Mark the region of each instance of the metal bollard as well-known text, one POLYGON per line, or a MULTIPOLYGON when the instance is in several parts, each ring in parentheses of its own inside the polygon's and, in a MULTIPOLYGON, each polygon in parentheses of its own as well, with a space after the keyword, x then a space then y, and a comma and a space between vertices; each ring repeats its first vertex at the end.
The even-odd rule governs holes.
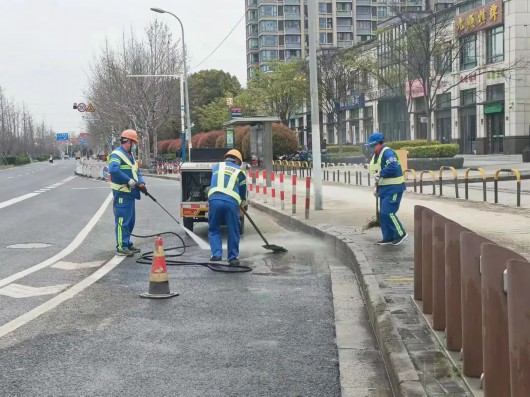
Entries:
POLYGON ((456 223, 447 223, 445 226, 445 298, 446 320, 446 345, 448 350, 453 351, 460 351, 462 347, 462 312, 461 308, 462 304, 461 297, 461 255, 460 234, 463 232, 469 232, 469 230, 456 223))
POLYGON ((426 314, 432 314, 433 306, 433 284, 432 261, 432 219, 435 212, 427 208, 425 208, 422 214, 422 289, 423 311, 426 314))
POLYGON ((351 184, 351 171, 348 171, 348 184, 351 184))
POLYGON ((255 174, 255 178, 257 182, 256 183, 256 195, 258 196, 260 192, 260 189, 262 182, 259 175, 259 171, 256 171, 255 174))
POLYGON ((359 172, 357 171, 355 172, 356 178, 356 185, 359 185, 359 172))
POLYGON ((296 185, 297 183, 296 176, 292 176, 292 214, 296 214, 296 185))
POLYGON ((275 173, 273 172, 270 173, 271 187, 271 191, 272 205, 275 206, 276 204, 276 196, 275 177, 275 173))
POLYGON ((480 267, 481 245, 484 243, 492 243, 491 241, 472 232, 462 232, 460 235, 460 246, 466 248, 460 251, 461 274, 462 345, 463 367, 463 375, 470 377, 480 377, 483 370, 482 341, 482 314, 481 281, 480 267))
POLYGON ((530 396, 530 361, 529 356, 530 334, 530 290, 528 287, 530 284, 530 265, 527 261, 509 260, 507 264, 508 286, 507 298, 510 360, 511 392, 513 396, 530 396))
POLYGON ((279 174, 280 188, 280 206, 281 210, 284 210, 285 208, 285 200, 284 181, 284 174, 282 173, 279 174))
POLYGON ((418 300, 422 300, 422 213, 426 208, 422 206, 415 205, 414 210, 414 299, 418 300))
POLYGON ((432 219, 432 261, 433 283, 433 289, 432 293, 433 297, 433 315, 432 319, 433 323, 433 329, 441 331, 445 330, 446 309, 445 304, 445 227, 447 223, 454 223, 441 215, 435 214, 432 219))
POLYGON ((306 184, 306 188, 305 207, 305 219, 309 219, 310 199, 310 192, 311 178, 307 177, 308 178, 305 178, 306 184))
POLYGON ((513 259, 525 261, 523 257, 508 249, 494 244, 481 244, 481 284, 483 327, 483 369, 484 377, 483 381, 484 397, 491 397, 510 396, 510 368, 508 334, 508 323, 507 300, 504 291, 503 279, 507 261, 513 259))
POLYGON ((267 193, 267 171, 263 169, 262 173, 263 187, 264 203, 267 203, 268 194, 267 193))

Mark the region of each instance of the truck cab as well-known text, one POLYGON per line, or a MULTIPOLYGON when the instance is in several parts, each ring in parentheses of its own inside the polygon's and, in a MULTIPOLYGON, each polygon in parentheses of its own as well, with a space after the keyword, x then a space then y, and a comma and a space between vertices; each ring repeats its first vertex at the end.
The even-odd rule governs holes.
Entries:
MULTIPOLYGON (((180 168, 181 176, 181 193, 180 216, 183 220, 183 226, 192 232, 195 223, 208 222, 208 191, 211 183, 213 166, 224 161, 224 156, 229 149, 227 148, 201 148, 191 150, 191 162, 186 162, 182 163, 180 168)), ((244 226, 244 218, 242 213, 240 213, 240 223, 241 221, 240 233, 243 234, 244 226)), ((246 170, 244 163, 241 168, 246 170)))

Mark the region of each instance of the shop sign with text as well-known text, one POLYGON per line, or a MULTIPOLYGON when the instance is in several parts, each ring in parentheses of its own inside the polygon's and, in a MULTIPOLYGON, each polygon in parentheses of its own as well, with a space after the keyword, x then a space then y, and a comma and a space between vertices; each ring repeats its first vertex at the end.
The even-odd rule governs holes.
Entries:
POLYGON ((497 25, 502 24, 503 22, 503 5, 501 0, 497 0, 482 6, 460 14, 456 16, 454 21, 455 31, 458 36, 462 36, 497 25))

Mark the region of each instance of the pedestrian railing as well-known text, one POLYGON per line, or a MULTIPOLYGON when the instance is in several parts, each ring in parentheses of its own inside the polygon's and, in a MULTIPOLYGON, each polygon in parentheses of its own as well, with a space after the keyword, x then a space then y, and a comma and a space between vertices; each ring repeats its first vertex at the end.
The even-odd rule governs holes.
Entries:
POLYGON ((458 174, 455 168, 450 166, 441 166, 439 170, 439 195, 442 196, 443 194, 443 172, 444 170, 448 170, 452 172, 455 186, 455 194, 456 198, 459 198, 458 183, 458 174))
POLYGON ((445 348, 449 351, 461 352, 461 369, 463 376, 481 378, 485 396, 530 396, 530 331, 530 263, 519 254, 478 235, 455 222, 425 207, 416 206, 414 212, 414 297, 433 329, 445 332, 445 348))
POLYGON ((420 171, 420 193, 423 193, 423 177, 425 174, 429 174, 430 175, 432 180, 432 184, 433 190, 432 195, 436 195, 435 175, 433 171, 429 170, 422 170, 424 171, 420 171))
POLYGON ((416 171, 413 169, 407 169, 403 171, 403 175, 406 182, 408 179, 408 174, 411 173, 413 177, 413 182, 414 192, 417 192, 417 180, 416 171))
POLYGON ((521 176, 520 172, 516 169, 500 169, 495 172, 494 177, 494 197, 495 203, 498 203, 498 185, 499 175, 502 173, 509 173, 515 175, 516 179, 517 187, 517 191, 516 195, 517 205, 519 208, 521 205, 521 176))
POLYGON ((467 168, 464 175, 465 183, 465 200, 469 199, 469 174, 471 171, 475 171, 480 172, 482 178, 483 188, 483 201, 486 202, 487 200, 487 187, 486 185, 487 181, 487 177, 485 172, 482 168, 478 167, 479 168, 467 168))

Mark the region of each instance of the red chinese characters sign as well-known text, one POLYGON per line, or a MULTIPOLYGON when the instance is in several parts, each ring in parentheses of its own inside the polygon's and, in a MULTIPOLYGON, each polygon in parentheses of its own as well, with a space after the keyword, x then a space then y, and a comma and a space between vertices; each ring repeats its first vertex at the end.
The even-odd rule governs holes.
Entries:
POLYGON ((421 80, 417 79, 417 80, 407 82, 405 85, 406 95, 407 98, 415 98, 424 97, 425 95, 424 85, 423 85, 421 80))
POLYGON ((503 6, 501 0, 497 0, 480 7, 457 15, 454 21, 455 33, 460 36, 468 34, 503 23, 503 6))

